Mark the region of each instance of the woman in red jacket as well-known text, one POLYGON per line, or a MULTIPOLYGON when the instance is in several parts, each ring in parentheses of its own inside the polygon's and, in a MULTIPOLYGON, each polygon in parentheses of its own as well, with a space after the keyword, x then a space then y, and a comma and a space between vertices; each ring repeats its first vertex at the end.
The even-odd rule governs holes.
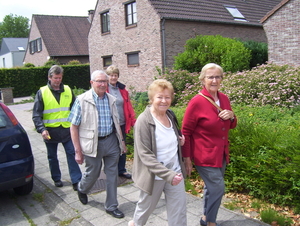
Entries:
MULTIPOLYGON (((126 90, 125 85, 119 82, 118 83, 119 74, 119 70, 116 66, 112 65, 107 68, 106 72, 109 76, 109 83, 107 92, 108 92, 117 98, 117 107, 119 115, 121 130, 122 128, 123 137, 126 143, 126 136, 130 131, 131 127, 133 127, 136 120, 135 117, 135 113, 130 100, 128 91, 126 90)), ((126 161, 126 153, 125 153, 120 156, 118 166, 118 172, 120 177, 123 177, 127 179, 131 179, 131 174, 128 173, 125 167, 126 161)))
POLYGON ((203 85, 203 89, 196 96, 192 98, 187 107, 183 120, 182 131, 186 140, 182 150, 187 174, 190 175, 192 170, 192 163, 193 161, 199 174, 205 183, 204 192, 204 216, 200 218, 200 225, 205 226, 218 226, 216 219, 221 200, 225 190, 224 175, 226 166, 229 162, 229 144, 228 137, 229 129, 235 128, 237 124, 237 120, 231 108, 230 102, 227 96, 219 91, 220 85, 223 78, 223 70, 218 64, 210 63, 203 67, 199 78, 203 85))

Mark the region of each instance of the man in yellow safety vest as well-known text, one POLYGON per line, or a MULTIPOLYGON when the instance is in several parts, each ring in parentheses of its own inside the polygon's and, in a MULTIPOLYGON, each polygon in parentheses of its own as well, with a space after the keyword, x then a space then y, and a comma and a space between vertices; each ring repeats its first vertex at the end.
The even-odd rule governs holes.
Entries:
POLYGON ((62 187, 63 185, 61 178, 61 173, 57 156, 57 151, 58 143, 62 143, 66 153, 67 161, 72 184, 75 191, 77 191, 77 185, 80 180, 82 175, 79 166, 75 160, 75 153, 70 134, 70 122, 67 121, 71 108, 75 100, 75 97, 70 87, 62 83, 63 73, 63 68, 57 65, 53 65, 49 70, 48 75, 48 84, 40 88, 37 92, 34 103, 32 118, 37 132, 42 134, 47 150, 48 161, 52 179, 56 187, 62 187))

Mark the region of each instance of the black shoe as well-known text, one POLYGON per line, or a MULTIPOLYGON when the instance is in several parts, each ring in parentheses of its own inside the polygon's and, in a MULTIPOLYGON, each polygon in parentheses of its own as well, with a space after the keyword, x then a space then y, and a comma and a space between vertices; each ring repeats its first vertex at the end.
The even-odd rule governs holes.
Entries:
POLYGON ((123 177, 127 179, 131 179, 132 178, 131 174, 130 174, 126 172, 118 175, 121 177, 123 177))
POLYGON ((72 184, 74 192, 75 191, 79 190, 78 189, 78 182, 73 184, 72 184))
POLYGON ((56 187, 63 187, 63 184, 61 180, 57 181, 54 182, 54 183, 56 187))
POLYGON ((87 195, 83 193, 82 193, 79 191, 77 191, 79 200, 81 201, 81 203, 85 205, 86 203, 87 205, 88 200, 87 195))
POLYGON ((116 218, 124 218, 124 215, 120 210, 116 209, 112 211, 110 211, 106 210, 106 212, 116 218))
POLYGON ((200 225, 203 226, 207 226, 207 222, 202 219, 202 216, 200 219, 200 225))

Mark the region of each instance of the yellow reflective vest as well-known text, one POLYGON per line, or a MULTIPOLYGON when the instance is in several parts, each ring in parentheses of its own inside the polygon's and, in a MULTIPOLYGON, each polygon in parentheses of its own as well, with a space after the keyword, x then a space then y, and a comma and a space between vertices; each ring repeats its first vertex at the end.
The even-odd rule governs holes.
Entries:
POLYGON ((52 93, 48 85, 47 85, 40 88, 44 105, 43 118, 43 122, 46 128, 47 127, 57 127, 62 126, 65 128, 69 128, 71 124, 67 120, 68 117, 70 112, 70 105, 72 101, 72 93, 70 87, 66 85, 64 85, 64 90, 65 91, 60 94, 60 103, 58 103, 56 99, 52 93))

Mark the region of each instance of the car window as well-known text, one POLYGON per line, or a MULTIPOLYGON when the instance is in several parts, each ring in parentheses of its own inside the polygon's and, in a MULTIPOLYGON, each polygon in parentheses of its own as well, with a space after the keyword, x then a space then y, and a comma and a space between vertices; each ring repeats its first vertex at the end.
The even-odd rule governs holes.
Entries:
POLYGON ((7 125, 7 120, 8 120, 6 115, 2 115, 5 113, 1 112, 0 113, 0 128, 5 128, 7 125))

